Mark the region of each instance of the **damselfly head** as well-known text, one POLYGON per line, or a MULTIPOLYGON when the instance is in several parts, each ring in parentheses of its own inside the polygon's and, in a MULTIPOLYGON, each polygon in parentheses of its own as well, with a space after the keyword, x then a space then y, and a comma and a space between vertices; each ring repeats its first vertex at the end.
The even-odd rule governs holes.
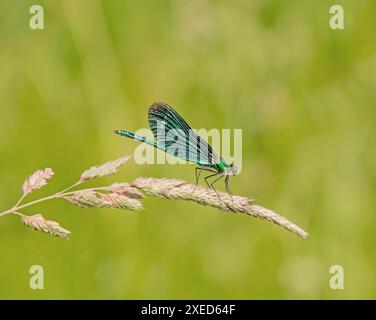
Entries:
POLYGON ((232 162, 225 170, 225 175, 232 175, 234 176, 238 174, 238 169, 234 164, 234 162, 232 162))

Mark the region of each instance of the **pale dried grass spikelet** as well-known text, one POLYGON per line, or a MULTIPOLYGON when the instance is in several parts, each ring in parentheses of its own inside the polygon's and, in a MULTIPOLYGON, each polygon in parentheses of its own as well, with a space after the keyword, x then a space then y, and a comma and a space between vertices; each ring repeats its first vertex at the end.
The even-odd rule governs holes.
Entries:
POLYGON ((106 194, 92 190, 85 190, 81 191, 78 191, 68 196, 63 197, 70 202, 80 207, 87 208, 106 208, 121 209, 135 211, 143 209, 141 202, 135 199, 132 199, 126 196, 116 193, 106 194))
POLYGON ((109 193, 111 194, 102 195, 102 199, 105 203, 104 207, 109 208, 116 208, 120 209, 136 211, 144 209, 143 208, 141 202, 135 199, 132 199, 126 196, 120 194, 114 193, 109 193))
POLYGON ((28 194, 35 190, 40 188, 47 184, 47 180, 51 178, 54 174, 53 170, 51 168, 47 168, 43 170, 39 170, 32 174, 24 183, 22 188, 23 192, 24 195, 28 194))
POLYGON ((179 199, 183 200, 194 201, 200 204, 215 207, 225 211, 246 213, 246 214, 265 220, 270 221, 304 238, 308 236, 307 232, 280 215, 271 210, 265 208, 254 203, 254 200, 249 198, 234 195, 232 200, 228 193, 218 192, 219 198, 214 190, 190 184, 182 180, 170 179, 144 178, 137 178, 131 185, 136 187, 141 190, 147 195, 167 199, 179 199))
POLYGON ((92 179, 106 176, 114 174, 118 171, 119 167, 124 164, 129 160, 130 156, 125 156, 113 161, 111 161, 99 166, 94 166, 87 170, 83 172, 80 178, 80 181, 83 182, 92 179))
POLYGON ((64 239, 68 239, 69 237, 70 231, 67 230, 61 227, 57 222, 49 220, 45 220, 43 216, 40 214, 34 214, 36 215, 29 216, 25 215, 21 215, 22 220, 22 223, 34 230, 48 233, 53 235, 64 239))
POLYGON ((101 205, 101 199, 96 196, 97 192, 90 190, 82 190, 74 193, 71 195, 63 197, 70 202, 75 205, 83 208, 87 208, 100 207, 101 205))
POLYGON ((114 193, 126 196, 130 198, 136 199, 140 199, 144 198, 144 196, 137 188, 133 187, 128 183, 114 183, 106 189, 114 193))

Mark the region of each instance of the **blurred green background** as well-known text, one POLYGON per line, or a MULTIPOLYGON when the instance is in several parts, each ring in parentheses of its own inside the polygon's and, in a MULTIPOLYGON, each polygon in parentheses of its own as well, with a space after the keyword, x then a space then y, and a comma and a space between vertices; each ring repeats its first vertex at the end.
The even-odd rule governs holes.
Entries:
MULTIPOLYGON (((194 128, 243 128, 243 171, 231 181, 234 193, 256 198, 259 204, 274 209, 308 231, 310 235, 306 240, 270 223, 239 214, 232 215, 191 203, 153 199, 143 201, 145 210, 137 213, 100 209, 84 210, 62 201, 45 203, 23 210, 28 214, 40 213, 72 231, 71 240, 66 241, 26 229, 15 215, 0 217, 0 298, 49 298, 117 299, 242 298, 322 298, 326 299, 376 298, 375 205, 375 121, 376 63, 375 18, 376 2, 371 0, 353 1, 264 0, 210 1, 193 0, 157 1, 88 0, 37 1, 45 10, 45 30, 31 30, 29 8, 36 1, 2 0, 0 7, 0 211, 10 208, 18 199, 23 180, 37 169, 51 167, 57 173, 46 188, 32 194, 33 200, 61 189, 74 182, 84 169, 132 153, 138 143, 113 135, 113 129, 136 130, 147 126, 147 109, 152 102, 161 100, 172 104, 194 128), (329 6, 342 3, 345 10, 345 30, 334 31, 329 28, 329 6), (29 289, 29 269, 34 263, 44 267, 45 290, 29 289), (337 264, 343 266, 345 273, 345 290, 331 290, 329 268, 337 264)), ((140 176, 169 177, 194 181, 194 166, 152 165, 139 166, 132 160, 115 176, 96 181, 97 186, 119 181, 130 181, 140 176)))

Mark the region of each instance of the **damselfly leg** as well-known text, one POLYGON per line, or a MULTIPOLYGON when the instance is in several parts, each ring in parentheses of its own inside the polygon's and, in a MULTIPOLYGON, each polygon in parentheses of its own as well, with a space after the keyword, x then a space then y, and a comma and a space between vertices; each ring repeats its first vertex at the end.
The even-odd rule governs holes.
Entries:
POLYGON ((232 193, 229 187, 229 176, 225 176, 220 173, 219 172, 209 168, 196 167, 195 169, 196 183, 194 189, 192 193, 195 191, 198 184, 200 175, 201 175, 201 171, 206 171, 214 173, 212 174, 211 174, 204 178, 205 181, 208 187, 209 188, 214 190, 217 196, 222 203, 222 200, 219 194, 215 188, 214 189, 214 184, 218 182, 220 180, 225 177, 225 181, 226 189, 227 193, 230 195, 232 202, 233 200, 232 193), (217 175, 221 175, 213 181, 214 182, 209 183, 208 179, 217 176, 217 175))
POLYGON ((229 180, 230 176, 226 176, 225 181, 226 190, 230 196, 233 203, 233 195, 229 187, 229 180))
POLYGON ((214 173, 204 178, 205 181, 208 187, 208 188, 212 189, 212 187, 210 183, 209 185, 208 179, 215 176, 219 175, 219 173, 217 172, 214 173))
POLYGON ((214 183, 215 183, 220 180, 220 179, 224 177, 221 173, 216 172, 208 176, 204 179, 209 189, 212 189, 216 194, 220 202, 223 203, 223 202, 218 192, 214 187, 214 183), (212 177, 218 176, 219 174, 220 176, 214 180, 211 184, 209 184, 208 179, 212 177))
POLYGON ((198 184, 200 175, 201 175, 201 170, 203 170, 199 167, 196 167, 195 169, 195 173, 196 179, 195 186, 193 191, 194 193, 198 184))
POLYGON ((212 169, 199 167, 196 167, 195 170, 196 181, 194 189, 192 192, 192 193, 195 192, 196 188, 198 184, 200 175, 201 175, 201 171, 206 171, 213 172, 217 173, 218 172, 212 169))
POLYGON ((221 203, 225 204, 231 211, 232 209, 227 204, 222 201, 222 199, 217 191, 214 187, 215 182, 216 183, 225 177, 226 186, 226 190, 231 198, 231 199, 233 203, 233 199, 231 191, 229 188, 228 184, 229 180, 229 176, 225 176, 217 172, 213 174, 206 177, 205 180, 209 188, 213 190, 216 194, 221 203), (206 180, 209 178, 217 176, 215 175, 220 175, 220 176, 216 178, 213 182, 209 184, 210 183, 206 180))
POLYGON ((210 185, 210 187, 214 190, 221 201, 222 201, 222 200, 219 195, 217 191, 214 187, 214 184, 220 180, 225 176, 221 175, 213 181, 210 185))

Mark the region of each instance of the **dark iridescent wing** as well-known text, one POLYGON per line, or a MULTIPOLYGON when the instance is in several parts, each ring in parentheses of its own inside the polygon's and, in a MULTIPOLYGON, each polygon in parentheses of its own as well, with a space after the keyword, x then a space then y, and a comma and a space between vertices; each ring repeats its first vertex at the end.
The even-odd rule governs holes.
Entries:
POLYGON ((220 159, 204 139, 197 135, 177 112, 165 103, 159 102, 153 104, 149 109, 148 115, 149 125, 157 142, 159 148, 165 151, 166 153, 203 166, 211 166, 221 160, 220 159))

